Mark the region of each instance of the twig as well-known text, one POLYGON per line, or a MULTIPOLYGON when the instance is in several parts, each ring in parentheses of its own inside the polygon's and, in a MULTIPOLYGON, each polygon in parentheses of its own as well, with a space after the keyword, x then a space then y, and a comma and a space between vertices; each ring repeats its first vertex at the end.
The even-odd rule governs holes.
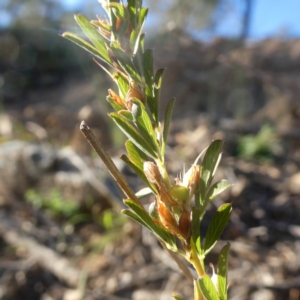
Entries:
POLYGON ((106 166, 108 170, 114 179, 122 190, 126 197, 138 203, 138 200, 135 194, 126 181, 123 176, 119 171, 112 160, 106 152, 100 143, 96 138, 92 131, 85 122, 86 121, 82 121, 80 125, 80 129, 83 134, 92 147, 96 152, 102 160, 106 166))

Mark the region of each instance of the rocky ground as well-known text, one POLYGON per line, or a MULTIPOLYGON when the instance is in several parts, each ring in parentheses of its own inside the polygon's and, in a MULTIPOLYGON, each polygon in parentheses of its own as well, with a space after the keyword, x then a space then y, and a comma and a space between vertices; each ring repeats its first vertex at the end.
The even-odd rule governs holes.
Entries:
MULTIPOLYGON (((123 150, 112 146, 121 139, 111 128, 105 112, 106 107, 95 100, 97 88, 88 81, 72 78, 62 86, 46 91, 31 91, 21 105, 7 106, 0 119, 0 299, 10 300, 39 299, 45 300, 132 299, 137 300, 170 299, 173 290, 192 300, 192 285, 151 234, 124 218, 118 213, 122 207, 121 195, 107 174, 101 161, 91 154, 89 146, 79 133, 78 124, 82 118, 91 126, 134 188, 138 188, 140 184, 129 170, 125 168, 118 159, 123 150)), ((225 140, 222 162, 216 177, 228 179, 234 186, 216 200, 203 223, 203 233, 216 207, 225 202, 233 202, 232 218, 217 246, 206 261, 215 263, 219 249, 229 240, 231 244, 229 265, 230 299, 239 300, 281 299, 300 300, 300 108, 298 79, 300 75, 300 40, 286 41, 269 40, 245 46, 219 39, 208 45, 200 44, 179 35, 165 40, 164 48, 159 42, 152 47, 158 53, 157 66, 168 66, 163 100, 175 95, 178 99, 168 147, 168 167, 175 177, 185 165, 190 165, 198 154, 214 139, 220 138, 225 140)))

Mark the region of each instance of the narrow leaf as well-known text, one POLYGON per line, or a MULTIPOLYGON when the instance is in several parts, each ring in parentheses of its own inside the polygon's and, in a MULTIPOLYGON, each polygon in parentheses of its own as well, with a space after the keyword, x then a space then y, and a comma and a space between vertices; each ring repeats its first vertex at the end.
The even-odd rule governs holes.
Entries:
POLYGON ((176 240, 174 236, 163 228, 154 222, 147 212, 138 205, 133 201, 129 199, 125 200, 124 201, 124 202, 128 207, 132 209, 135 214, 148 226, 146 227, 151 229, 149 230, 153 232, 163 241, 172 249, 177 249, 176 244, 176 240))
POLYGON ((89 43, 76 35, 69 32, 66 32, 62 34, 63 37, 71 41, 79 46, 88 52, 100 59, 106 62, 107 62, 101 54, 98 49, 97 49, 89 43))
POLYGON ((148 225, 139 218, 136 214, 129 210, 125 209, 121 211, 122 214, 123 212, 123 214, 128 216, 138 223, 140 224, 149 230, 152 231, 150 227, 148 227, 148 225))
POLYGON ((143 57, 143 62, 145 73, 144 75, 146 82, 147 85, 152 86, 153 76, 153 53, 151 49, 148 49, 144 52, 143 57))
POLYGON ((202 293, 206 299, 207 300, 220 300, 216 289, 210 277, 207 274, 198 280, 198 282, 199 286, 202 293))
POLYGON ((151 146, 140 134, 125 118, 121 116, 116 113, 112 113, 108 115, 115 121, 115 122, 128 138, 141 150, 146 154, 151 157, 155 159, 157 158, 157 154, 153 150, 151 146))
POLYGON ((225 190, 231 186, 231 184, 226 180, 220 180, 222 181, 217 182, 213 185, 212 185, 207 194, 205 198, 209 200, 207 201, 210 201, 225 190))
POLYGON ((127 79, 121 73, 117 72, 114 74, 114 78, 117 82, 119 89, 120 94, 124 99, 129 89, 129 84, 127 79))
POLYGON ((232 205, 229 203, 220 206, 209 225, 207 232, 203 250, 205 255, 211 251, 215 245, 223 231, 228 222, 229 221, 232 209, 232 205))
POLYGON ((168 134, 173 111, 174 106, 175 102, 175 98, 172 98, 169 102, 166 109, 164 121, 163 136, 161 151, 162 158, 164 156, 166 147, 168 134))
POLYGON ((200 182, 200 203, 203 204, 205 196, 207 192, 213 178, 214 173, 219 161, 220 161, 220 153, 223 143, 221 140, 217 140, 212 142, 210 146, 208 148, 204 157, 203 162, 201 167, 200 182))
POLYGON ((138 148, 129 140, 128 140, 125 145, 126 147, 127 153, 128 151, 129 156, 134 155, 135 155, 139 156, 142 161, 149 161, 149 157, 143 152, 138 148), (137 152, 137 154, 131 154, 131 152, 137 152))
POLYGON ((154 193, 155 191, 155 190, 149 182, 144 174, 143 170, 141 169, 130 160, 126 155, 122 155, 121 158, 143 181, 147 186, 153 190, 154 193))
POLYGON ((110 64, 111 64, 111 61, 109 57, 104 38, 102 36, 90 22, 84 15, 80 14, 74 16, 76 21, 90 40, 95 46, 99 51, 101 55, 103 60, 110 64))
POLYGON ((195 207, 193 207, 192 210, 192 239, 193 239, 196 250, 199 256, 201 255, 201 246, 200 227, 200 218, 201 212, 199 208, 195 207))
POLYGON ((125 143, 125 147, 129 156, 130 160, 141 170, 143 170, 143 162, 141 157, 139 153, 136 149, 137 149, 134 145, 130 140, 127 140, 125 143))
POLYGON ((107 96, 106 99, 117 112, 123 110, 124 110, 124 108, 116 103, 116 102, 111 99, 111 97, 107 96))
POLYGON ((218 263, 218 270, 217 274, 218 282, 218 288, 219 296, 221 300, 227 300, 227 283, 228 263, 228 257, 230 246, 230 245, 228 242, 222 249, 219 256, 218 263))
MULTIPOLYGON (((211 186, 207 193, 208 194, 205 197, 203 205, 202 203, 203 213, 205 213, 206 208, 210 201, 211 201, 218 195, 231 186, 231 184, 226 180, 222 180, 218 182, 217 182, 211 186)), ((200 216, 203 217, 203 216, 204 215, 200 216)))
POLYGON ((140 76, 137 72, 132 62, 130 57, 121 49, 119 44, 117 43, 119 42, 113 42, 111 45, 111 49, 119 64, 123 69, 129 76, 129 77, 133 79, 134 81, 139 82, 141 81, 141 77, 140 76))
POLYGON ((143 188, 140 190, 135 194, 137 198, 140 198, 151 194, 152 192, 152 190, 150 188, 146 187, 147 188, 143 188))
POLYGON ((111 2, 109 5, 110 8, 112 8, 112 10, 116 17, 120 19, 125 19, 129 16, 128 15, 126 8, 122 5, 118 3, 114 2, 111 2))
POLYGON ((143 103, 139 100, 133 97, 132 102, 137 106, 136 110, 140 112, 136 115, 135 122, 143 137, 146 138, 149 143, 152 147, 154 151, 158 152, 159 151, 156 136, 154 131, 153 126, 145 107, 143 103))
POLYGON ((180 295, 176 294, 178 293, 173 293, 172 297, 176 300, 185 300, 185 298, 180 295))
POLYGON ((153 98, 149 103, 149 107, 153 116, 153 117, 157 122, 158 120, 159 103, 160 99, 160 93, 162 82, 163 77, 165 69, 159 69, 156 73, 154 80, 153 93, 154 93, 153 98))

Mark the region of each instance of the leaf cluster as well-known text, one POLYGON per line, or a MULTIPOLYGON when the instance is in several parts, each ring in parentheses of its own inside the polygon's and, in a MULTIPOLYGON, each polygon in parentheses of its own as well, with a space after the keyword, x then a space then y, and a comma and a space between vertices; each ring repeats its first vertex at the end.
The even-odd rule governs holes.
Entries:
MULTIPOLYGON (((129 198, 123 201, 129 207, 122 212, 152 232, 168 249, 181 255, 195 267, 199 277, 195 282, 195 299, 227 299, 227 261, 229 244, 224 247, 219 255, 217 278, 216 284, 205 272, 204 259, 216 244, 229 220, 232 208, 230 203, 222 205, 216 212, 202 241, 200 233, 200 226, 208 205, 215 197, 231 185, 225 180, 213 183, 214 177, 221 158, 222 141, 216 140, 207 148, 201 166, 198 162, 200 155, 190 169, 182 178, 171 179, 166 168, 165 157, 166 145, 175 99, 169 101, 162 124, 159 119, 159 103, 164 69, 160 69, 154 72, 152 50, 144 49, 144 35, 142 31, 148 11, 142 4, 142 0, 128 0, 126 5, 117 1, 101 0, 102 4, 108 15, 108 20, 98 16, 98 20, 90 21, 83 15, 76 15, 75 19, 87 37, 87 40, 68 32, 62 35, 91 53, 99 66, 104 69, 117 85, 118 91, 109 90, 107 100, 111 105, 114 111, 108 114, 128 139, 125 144, 127 154, 121 157, 124 162, 129 165, 145 183, 148 188, 135 194, 124 190, 128 188, 126 184, 118 184, 129 198), (155 194, 155 200, 150 207, 149 213, 140 203, 139 198, 149 192, 155 194)), ((116 168, 112 168, 111 173, 116 174, 116 168)), ((175 299, 183 299, 178 295, 174 295, 175 299)), ((118 174, 113 178, 121 178, 118 174)))

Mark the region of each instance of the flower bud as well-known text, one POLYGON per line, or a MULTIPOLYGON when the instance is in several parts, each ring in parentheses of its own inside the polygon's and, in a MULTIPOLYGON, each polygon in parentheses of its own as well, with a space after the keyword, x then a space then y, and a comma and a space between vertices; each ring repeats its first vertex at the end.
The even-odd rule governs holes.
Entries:
POLYGON ((158 168, 153 162, 146 161, 145 163, 144 161, 143 167, 144 173, 149 182, 154 184, 158 187, 161 186, 162 178, 158 168))
POLYGON ((132 82, 130 83, 130 87, 127 93, 125 98, 126 100, 127 101, 128 101, 133 98, 137 98, 138 99, 142 102, 144 103, 144 98, 141 92, 139 87, 137 86, 139 85, 137 85, 132 82))
POLYGON ((188 200, 188 194, 189 196, 188 190, 185 186, 179 185, 173 185, 169 191, 170 195, 174 198, 181 202, 184 202, 188 200))
POLYGON ((179 228, 184 238, 187 240, 190 238, 191 232, 191 226, 190 213, 188 211, 184 210, 179 220, 179 228))
POLYGON ((192 167, 184 174, 182 185, 186 187, 188 191, 188 196, 190 200, 194 194, 196 189, 199 185, 200 179, 200 174, 199 165, 192 165, 192 167))
POLYGON ((124 100, 117 94, 112 90, 110 89, 108 90, 109 96, 117 105, 118 105, 122 107, 126 108, 124 100))
POLYGON ((171 213, 169 209, 162 201, 158 200, 158 213, 162 224, 167 230, 176 235, 180 235, 181 236, 177 223, 175 219, 171 213))

